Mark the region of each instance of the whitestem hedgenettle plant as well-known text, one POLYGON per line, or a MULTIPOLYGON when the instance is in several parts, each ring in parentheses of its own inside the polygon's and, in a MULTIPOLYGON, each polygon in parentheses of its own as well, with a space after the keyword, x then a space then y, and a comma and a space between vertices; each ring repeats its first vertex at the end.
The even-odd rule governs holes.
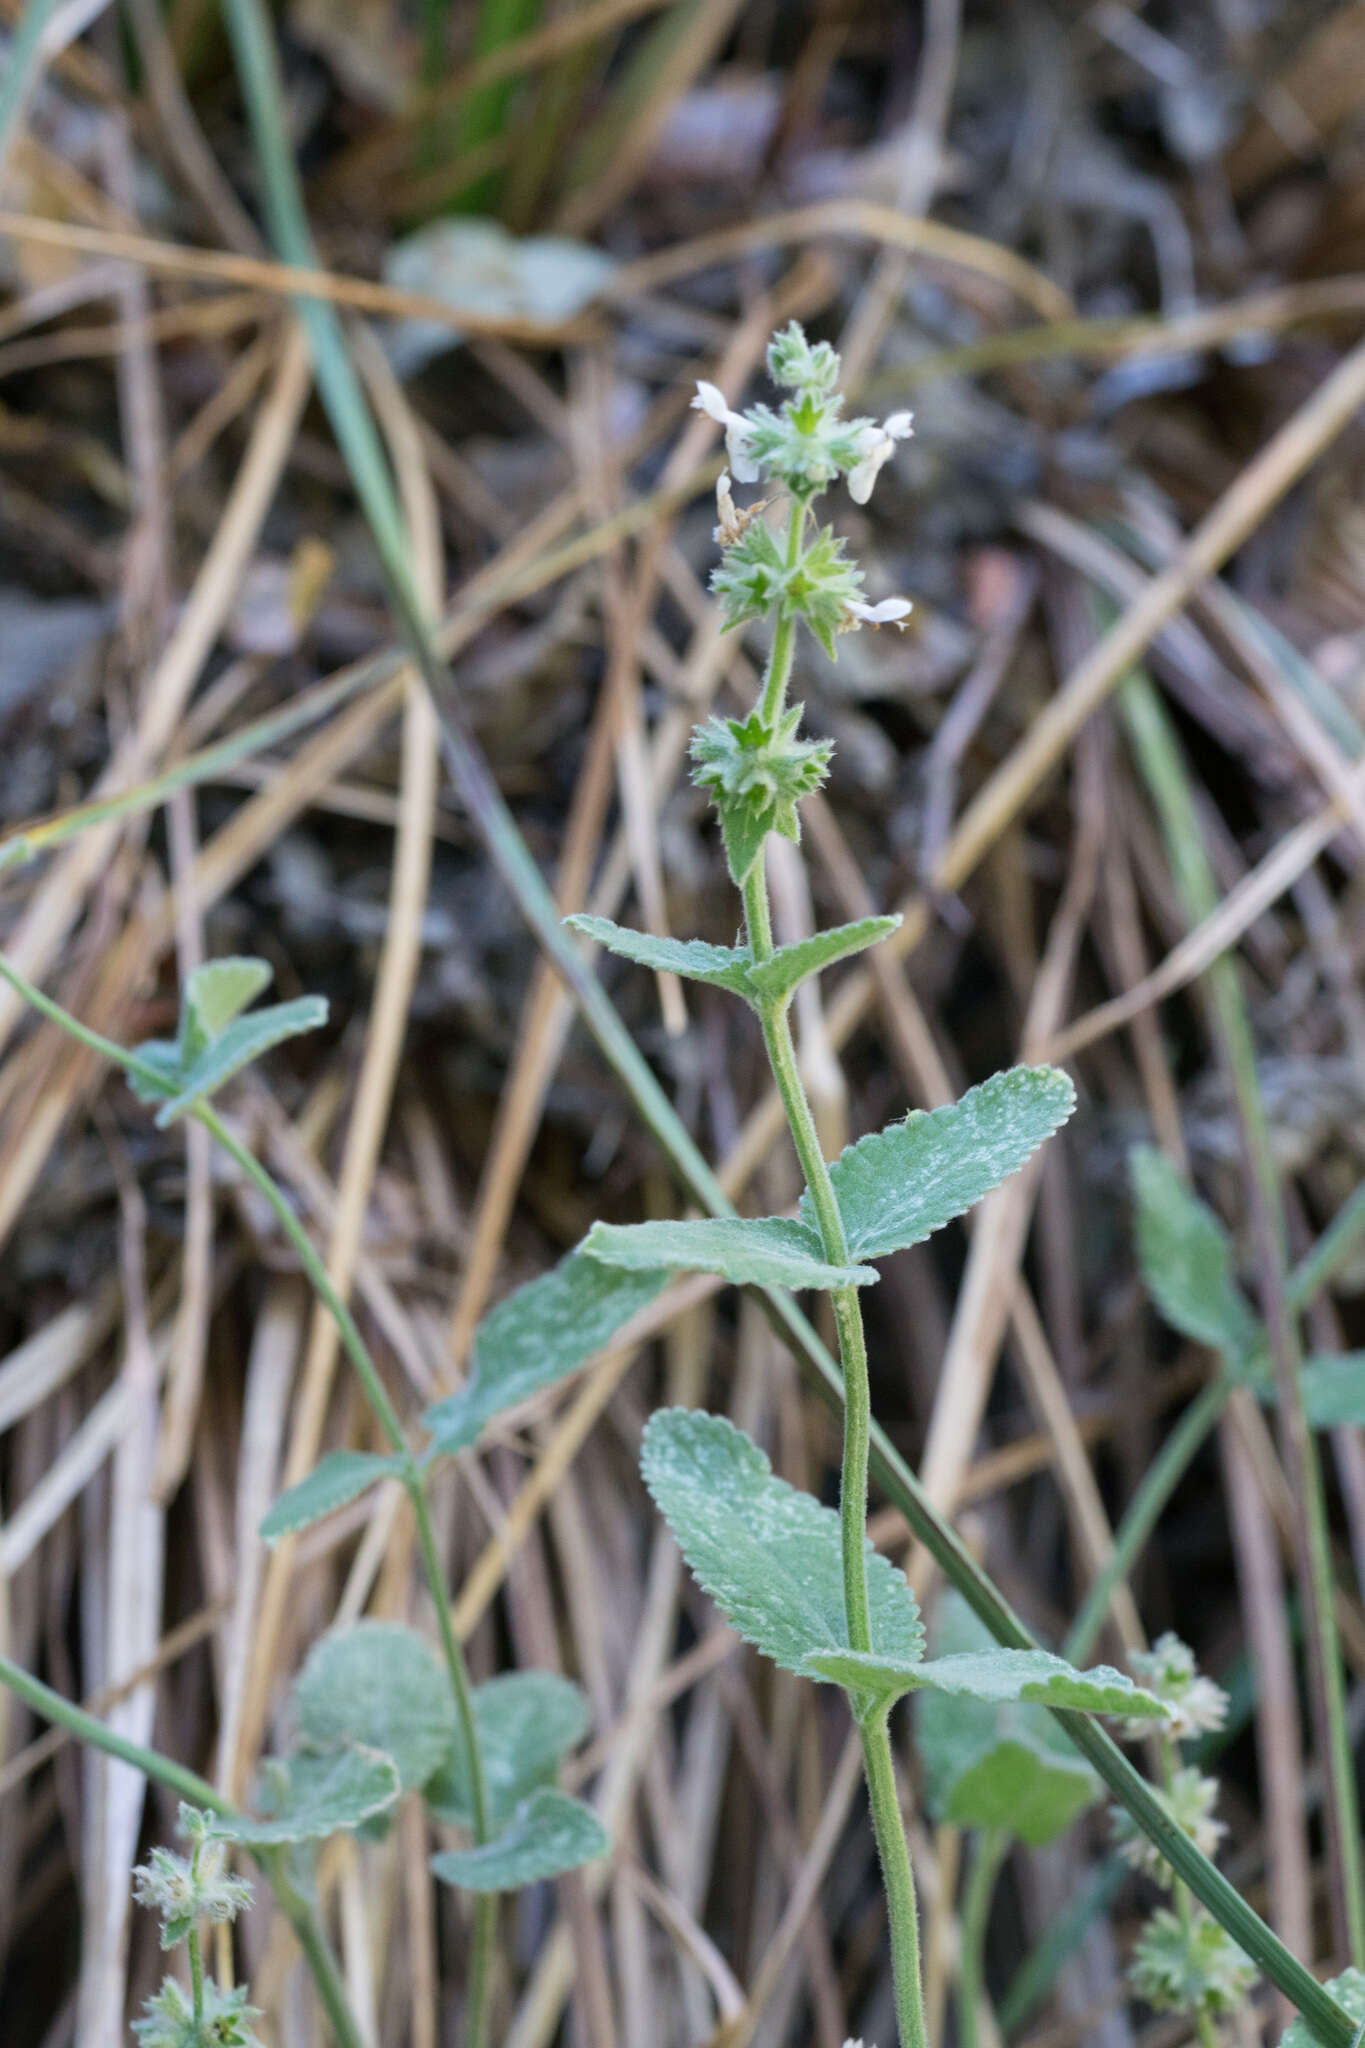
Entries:
POLYGON ((1046 1067, 1002 1073, 942 1112, 913 1115, 825 1162, 788 1022, 791 998, 803 978, 886 937, 898 920, 876 917, 779 948, 774 944, 764 851, 770 832, 799 840, 798 804, 824 781, 832 746, 800 737, 801 707, 787 705, 798 624, 803 623, 832 657, 838 636, 865 623, 902 625, 911 608, 904 598, 865 602, 862 575, 831 528, 814 524, 814 501, 842 475, 860 503, 911 424, 905 413, 883 422, 843 418, 837 354, 792 323, 772 340, 767 365, 785 400, 736 413, 713 385, 699 384, 696 405, 724 427, 731 470, 741 483, 769 477, 786 491, 785 532, 774 533, 760 506, 737 511, 727 473, 717 487, 722 561, 711 582, 731 628, 759 618, 771 623, 771 649, 758 701, 747 718, 710 722, 693 735, 694 778, 716 802, 731 877, 742 896, 747 943, 729 948, 661 940, 595 919, 570 919, 575 928, 628 959, 728 988, 754 1008, 806 1185, 797 1216, 594 1227, 583 1245, 589 1256, 626 1271, 668 1266, 721 1272, 730 1280, 830 1292, 846 1393, 839 1514, 777 1480, 759 1449, 723 1419, 670 1409, 652 1417, 644 1439, 644 1477, 697 1577, 738 1629, 785 1668, 844 1687, 861 1736, 870 1808, 887 1899, 898 2028, 903 2048, 926 2048, 916 1901, 888 1731, 891 1708, 906 1693, 926 1689, 993 1702, 1039 1701, 1086 1711, 1165 1718, 1163 1703, 1105 1666, 1084 1674, 1042 1651, 978 1650, 927 1660, 916 1603, 904 1577, 872 1552, 866 1533, 870 1413, 868 1363, 859 1292, 878 1277, 869 1261, 926 1238, 1015 1172, 1070 1114, 1075 1096, 1067 1077, 1046 1067))

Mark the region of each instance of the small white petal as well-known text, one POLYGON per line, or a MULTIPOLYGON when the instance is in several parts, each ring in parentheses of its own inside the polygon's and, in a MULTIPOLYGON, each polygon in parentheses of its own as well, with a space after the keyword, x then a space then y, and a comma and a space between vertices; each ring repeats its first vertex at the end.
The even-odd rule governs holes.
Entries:
POLYGON ((911 437, 913 433, 913 412, 903 411, 889 415, 884 424, 884 430, 894 440, 903 440, 911 437))
POLYGON ((871 605, 851 599, 847 608, 850 614, 861 622, 877 626, 890 623, 902 624, 914 609, 911 602, 902 598, 888 598, 871 605))
POLYGON ((848 473, 848 487, 850 495, 854 502, 861 505, 868 502, 880 465, 875 456, 868 456, 848 473))
POLYGON ((692 402, 693 408, 700 410, 719 423, 726 424, 730 415, 723 393, 713 384, 702 380, 697 383, 695 396, 692 402))
POLYGON ((727 452, 736 481, 742 484, 749 484, 759 480, 761 473, 760 467, 749 453, 746 424, 741 416, 732 414, 727 425, 726 440, 727 452))

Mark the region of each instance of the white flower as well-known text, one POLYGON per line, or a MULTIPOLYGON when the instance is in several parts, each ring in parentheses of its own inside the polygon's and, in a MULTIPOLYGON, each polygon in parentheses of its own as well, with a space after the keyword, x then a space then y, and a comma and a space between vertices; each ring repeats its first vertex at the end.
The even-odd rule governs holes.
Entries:
POLYGON ((856 600, 849 600, 847 607, 851 622, 864 623, 877 627, 883 624, 894 623, 903 631, 905 621, 914 609, 911 602, 902 598, 887 598, 875 604, 866 604, 856 600))
POLYGON ((881 427, 870 426, 864 431, 861 458, 848 475, 848 485, 851 497, 859 505, 867 502, 880 469, 890 457, 897 441, 911 438, 913 415, 907 411, 891 414, 881 427))
POLYGON ((727 453, 735 479, 742 484, 756 482, 761 470, 748 451, 748 424, 743 415, 728 409, 723 393, 715 385, 699 379, 692 407, 701 411, 725 428, 727 453))

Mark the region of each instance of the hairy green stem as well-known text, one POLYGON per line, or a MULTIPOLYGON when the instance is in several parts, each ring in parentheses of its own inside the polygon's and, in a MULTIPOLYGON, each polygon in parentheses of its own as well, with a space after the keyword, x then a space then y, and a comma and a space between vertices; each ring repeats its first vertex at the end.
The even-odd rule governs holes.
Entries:
POLYGON ((887 1901, 892 1953, 894 2000, 901 2048, 929 2048, 922 1992, 916 1890, 897 1790, 887 1711, 884 1707, 860 1727, 869 1804, 887 1901))
MULTIPOLYGON (((794 653, 796 626, 796 614, 784 608, 780 613, 774 631, 773 642, 758 708, 762 722, 770 728, 774 727, 785 706, 794 653)), ((799 561, 808 507, 801 499, 793 497, 787 532, 786 562, 789 570, 799 561)))
POLYGON ((199 1934, 197 1927, 191 1927, 187 1935, 187 1948, 191 1979, 192 2009, 196 2028, 202 2029, 204 2014, 204 1989, 203 1966, 199 1934))
MULTIPOLYGON (((897 2020, 902 2048, 928 2048, 921 1979, 916 1891, 896 1787, 887 1709, 883 1706, 859 1722, 870 1808, 887 1899, 897 2020)), ((872 1648, 867 1583, 866 1513, 871 1412, 866 1342, 856 1288, 844 1287, 832 1292, 844 1384, 843 1445, 839 1514, 846 1628, 850 1648, 864 1652, 872 1648)), ((825 1258, 830 1265, 847 1266, 849 1253, 843 1222, 800 1072, 785 999, 759 1008, 765 1046, 819 1226, 825 1258)), ((774 949, 764 857, 761 851, 743 887, 749 944, 756 960, 770 958, 774 949)))

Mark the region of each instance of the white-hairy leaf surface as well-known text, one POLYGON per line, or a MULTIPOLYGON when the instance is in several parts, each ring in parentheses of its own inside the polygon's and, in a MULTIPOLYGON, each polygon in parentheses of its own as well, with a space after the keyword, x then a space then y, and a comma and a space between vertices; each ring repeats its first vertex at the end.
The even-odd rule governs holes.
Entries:
POLYGON ((997 1648, 918 1661, 842 1649, 812 1653, 806 1662, 813 1673, 849 1688, 893 1698, 925 1687, 990 1703, 1030 1702, 1049 1707, 1137 1718, 1167 1719, 1167 1710, 1161 1701, 1112 1667, 1101 1666, 1082 1672, 1047 1651, 997 1648))
POLYGON ((277 1810, 267 1817, 213 1818, 210 1832, 216 1836, 254 1848, 322 1840, 337 1832, 353 1832, 395 1806, 402 1789, 393 1758, 357 1744, 324 1756, 303 1755, 292 1758, 276 1777, 277 1810))
POLYGON ((262 1539, 272 1545, 339 1509, 385 1478, 398 1476, 403 1464, 397 1456, 341 1450, 327 1454, 306 1478, 280 1496, 261 1523, 259 1532, 262 1539))
MULTIPOLYGON (((644 1434, 642 1469, 648 1489, 669 1525, 695 1577, 739 1633, 782 1667, 813 1677, 810 1658, 821 1649, 839 1650, 847 1643, 838 1514, 775 1476, 763 1451, 725 1419, 685 1409, 665 1409, 652 1416, 644 1434)), ((912 1666, 923 1650, 923 1632, 915 1599, 905 1576, 866 1544, 872 1640, 882 1654, 912 1666)))
POLYGON ((535 1791, 496 1839, 480 1847, 436 1855, 430 1865, 437 1878, 453 1886, 478 1892, 511 1891, 557 1875, 607 1855, 611 1843, 598 1817, 585 1805, 553 1787, 535 1791))
POLYGON ((899 927, 902 921, 899 914, 871 917, 813 934, 808 938, 778 948, 769 959, 751 966, 749 977, 753 989, 766 1000, 786 1001, 807 977, 881 942, 899 927))
POLYGON ((445 1761, 455 1740, 455 1708, 447 1672, 432 1648, 415 1631, 400 1624, 366 1620, 324 1635, 308 1655, 294 1689, 292 1704, 302 1746, 322 1752, 355 1742, 392 1757, 405 1792, 424 1785, 445 1761))
POLYGON ((1365 1426, 1365 1352, 1317 1357, 1305 1362, 1300 1375, 1300 1384, 1305 1413, 1311 1427, 1321 1429, 1349 1426, 1365 1426))
POLYGON ((1146 1287, 1162 1317, 1179 1332, 1240 1362, 1256 1347, 1257 1323, 1236 1281, 1231 1241, 1215 1213, 1195 1195, 1171 1162, 1158 1149, 1135 1147, 1129 1162, 1135 1209, 1138 1254, 1146 1287))
MULTIPOLYGON (((492 1830, 501 1832, 510 1822, 518 1806, 538 1787, 551 1783, 562 1760, 587 1734, 591 1714, 584 1691, 561 1675, 547 1671, 529 1670, 503 1673, 474 1689, 474 1711, 492 1830)), ((472 1827, 473 1805, 461 1746, 457 1743, 447 1762, 425 1788, 426 1801, 438 1820, 472 1827)))
POLYGON ((621 927, 609 919, 581 914, 565 919, 569 928, 616 954, 658 972, 671 972, 688 979, 725 988, 751 1001, 750 973, 752 957, 748 946, 720 947, 699 940, 681 941, 621 927))
POLYGON ((588 1255, 611 1265, 633 1269, 664 1267, 718 1273, 736 1284, 824 1290, 874 1283, 879 1277, 870 1267, 831 1265, 825 1261, 820 1235, 807 1221, 770 1216, 762 1219, 720 1218, 657 1221, 623 1226, 595 1222, 581 1247, 588 1255))
POLYGON ((569 1376, 609 1343, 619 1329, 661 1292, 669 1277, 668 1270, 631 1271, 605 1264, 579 1250, 565 1257, 551 1272, 519 1288, 497 1305, 479 1326, 474 1339, 472 1369, 464 1388, 426 1412, 422 1422, 435 1438, 437 1451, 450 1454, 472 1445, 492 1418, 569 1376))
POLYGON ((156 1121, 163 1128, 214 1092, 247 1065, 283 1041, 318 1028, 327 1022, 328 1006, 324 998, 311 995, 245 1015, 228 1025, 180 1075, 177 1093, 160 1109, 156 1121))
MULTIPOLYGON (((848 1147, 830 1170, 853 1259, 874 1259, 922 1241, 973 1206, 1023 1166, 1072 1113, 1076 1098, 1069 1078, 1057 1069, 1020 1067, 997 1075, 969 1091, 956 1103, 931 1112, 913 1111, 907 1118, 848 1147)), ((801 1215, 813 1225, 814 1213, 808 1194, 802 1198, 801 1215)))

